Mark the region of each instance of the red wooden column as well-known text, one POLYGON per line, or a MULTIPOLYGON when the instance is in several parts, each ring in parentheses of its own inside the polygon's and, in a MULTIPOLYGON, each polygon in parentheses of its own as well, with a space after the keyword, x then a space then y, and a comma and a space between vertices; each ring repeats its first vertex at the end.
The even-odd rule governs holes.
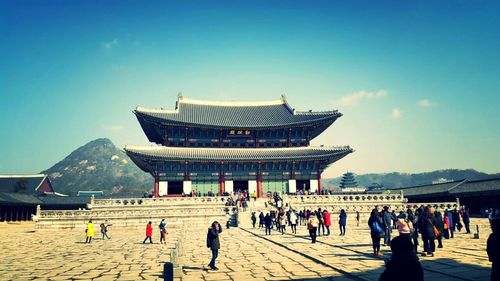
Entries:
POLYGON ((158 198, 159 196, 159 177, 157 173, 155 176, 155 180, 153 194, 153 198, 158 198))
POLYGON ((224 163, 225 162, 221 161, 221 165, 219 175, 219 194, 222 195, 224 194, 225 190, 225 184, 224 171, 223 167, 224 163))
POLYGON ((262 177, 260 169, 261 162, 259 160, 258 164, 257 179, 256 178, 257 184, 257 196, 258 198, 262 198, 263 196, 262 191, 262 177))
POLYGON ((321 175, 321 171, 319 171, 317 172, 318 188, 318 194, 320 195, 322 190, 321 175))

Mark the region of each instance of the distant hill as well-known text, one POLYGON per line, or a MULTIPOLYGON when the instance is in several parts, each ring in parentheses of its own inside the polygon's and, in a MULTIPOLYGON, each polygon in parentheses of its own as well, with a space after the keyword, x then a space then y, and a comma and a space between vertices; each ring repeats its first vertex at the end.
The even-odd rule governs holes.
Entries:
POLYGON ((124 152, 116 147, 109 139, 101 138, 90 142, 80 147, 74 151, 68 156, 50 168, 41 173, 48 174, 55 190, 58 192, 75 195, 80 190, 102 190, 106 196, 121 195, 141 195, 145 190, 149 192, 152 188, 154 180, 151 175, 144 172, 137 167, 124 152))
MULTIPOLYGON (((434 181, 437 181, 441 179, 452 180, 458 180, 467 178, 470 179, 484 179, 498 177, 498 174, 488 174, 471 169, 459 170, 461 169, 447 169, 445 170, 440 170, 429 172, 410 174, 412 173, 400 173, 396 172, 386 173, 373 173, 360 175, 356 175, 355 179, 360 186, 370 186, 375 183, 380 184, 389 189, 419 185, 430 184, 434 181)), ((341 177, 335 178, 325 179, 323 183, 326 188, 334 188, 339 185, 341 177)))

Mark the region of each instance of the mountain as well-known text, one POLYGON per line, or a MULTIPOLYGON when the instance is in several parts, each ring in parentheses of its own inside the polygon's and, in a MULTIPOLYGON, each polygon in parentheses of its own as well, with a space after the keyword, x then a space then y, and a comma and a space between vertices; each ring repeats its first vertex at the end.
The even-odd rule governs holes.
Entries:
MULTIPOLYGON (((429 172, 410 174, 412 173, 400 173, 396 172, 386 173, 373 173, 360 175, 356 175, 355 179, 360 186, 371 186, 378 183, 388 189, 428 184, 437 181, 447 180, 474 179, 484 179, 497 177, 499 174, 488 174, 471 169, 459 170, 461 169, 446 169, 444 170, 440 170, 429 172)), ((334 189, 340 184, 341 177, 336 178, 325 179, 323 183, 325 187, 334 189)))
POLYGON ((110 196, 141 195, 145 192, 149 192, 152 188, 154 180, 150 174, 144 172, 137 167, 123 151, 119 149, 108 139, 104 138, 100 138, 92 141, 80 147, 74 151, 68 156, 50 168, 41 173, 48 174, 54 188, 58 192, 75 195, 80 190, 100 190, 104 191, 105 196, 110 196))

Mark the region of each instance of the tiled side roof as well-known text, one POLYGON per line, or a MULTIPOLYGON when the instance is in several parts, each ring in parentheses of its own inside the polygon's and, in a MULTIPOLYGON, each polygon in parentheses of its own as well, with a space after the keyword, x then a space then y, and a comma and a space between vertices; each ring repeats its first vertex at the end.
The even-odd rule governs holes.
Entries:
POLYGON ((148 157, 163 160, 195 160, 218 161, 255 161, 278 160, 291 160, 314 159, 321 159, 330 158, 342 155, 346 155, 354 151, 349 147, 304 147, 282 148, 245 148, 241 149, 237 148, 199 148, 146 146, 128 146, 124 149, 131 158, 140 157, 148 157))
POLYGON ((25 194, 9 192, 0 192, 0 203, 8 204, 21 205, 30 205, 41 204, 42 202, 38 197, 32 194, 25 194))
POLYGON ((468 181, 465 183, 456 187, 451 190, 450 191, 451 194, 468 193, 481 192, 500 191, 500 178, 493 178, 495 179, 478 180, 472 181, 468 181))
POLYGON ((393 190, 398 191, 402 190, 405 197, 406 196, 412 196, 423 195, 443 193, 448 193, 449 191, 466 182, 465 178, 464 180, 462 180, 451 182, 437 184, 421 185, 422 186, 407 187, 393 190))
POLYGON ((34 194, 38 188, 43 182, 47 175, 41 174, 35 174, 33 175, 0 175, 0 192, 15 192, 27 194, 34 194))
POLYGON ((139 117, 151 118, 171 123, 204 126, 234 128, 256 128, 279 127, 296 125, 326 121, 332 122, 342 115, 337 111, 315 112, 297 112, 292 109, 284 99, 275 101, 239 102, 227 102, 199 101, 180 98, 177 103, 176 110, 154 109, 150 109, 141 107, 137 107, 134 113, 139 117))

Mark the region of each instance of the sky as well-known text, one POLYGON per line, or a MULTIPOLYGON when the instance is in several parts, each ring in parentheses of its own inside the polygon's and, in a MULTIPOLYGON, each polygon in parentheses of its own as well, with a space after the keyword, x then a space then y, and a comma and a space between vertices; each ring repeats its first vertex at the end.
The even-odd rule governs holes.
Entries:
POLYGON ((500 172, 500 32, 499 1, 75 1, 0 1, 0 173, 36 173, 52 166, 78 147, 96 138, 108 137, 120 148, 128 144, 149 144, 132 111, 137 106, 173 108, 179 92, 188 98, 224 100, 249 100, 276 99, 285 94, 290 105, 298 110, 338 110, 345 114, 321 135, 312 141, 312 145, 350 145, 355 151, 326 170, 323 177, 335 177, 349 170, 359 174, 374 172, 420 172, 451 168, 470 168, 489 173, 500 172))

